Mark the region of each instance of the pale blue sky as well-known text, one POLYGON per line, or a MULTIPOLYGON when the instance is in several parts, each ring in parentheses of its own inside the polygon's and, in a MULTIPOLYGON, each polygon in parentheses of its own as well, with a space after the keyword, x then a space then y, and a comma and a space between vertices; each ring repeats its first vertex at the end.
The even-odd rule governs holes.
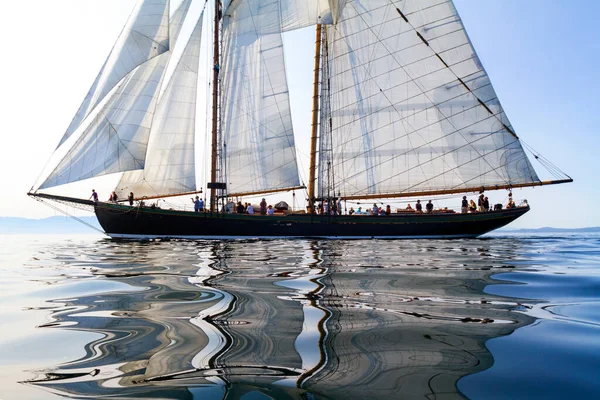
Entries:
MULTIPOLYGON (((511 225, 516 228, 548 226, 565 227, 600 226, 600 212, 596 204, 599 200, 597 154, 600 143, 597 128, 600 124, 598 63, 600 56, 599 2, 591 0, 502 0, 454 0, 472 41, 490 77, 502 104, 518 135, 526 142, 575 179, 575 183, 550 187, 516 190, 515 198, 528 198, 532 211, 511 225)), ((34 0, 29 2, 13 1, 3 4, 3 21, 0 32, 6 40, 0 65, 0 103, 3 144, 0 148, 1 187, 0 216, 40 217, 54 215, 53 211, 29 199, 26 195, 67 126, 103 62, 134 5, 135 0, 34 0)), ((306 153, 309 122, 314 28, 284 35, 285 46, 294 50, 286 54, 296 138, 300 151, 306 153)), ((505 192, 489 194, 493 202, 505 201, 505 192)), ((552 178, 533 160, 534 166, 542 178, 552 178)))

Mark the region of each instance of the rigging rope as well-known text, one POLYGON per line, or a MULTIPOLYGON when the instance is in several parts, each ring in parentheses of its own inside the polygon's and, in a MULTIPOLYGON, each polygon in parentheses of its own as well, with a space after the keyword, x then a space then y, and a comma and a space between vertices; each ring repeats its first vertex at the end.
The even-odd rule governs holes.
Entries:
POLYGON ((83 224, 103 234, 105 234, 105 232, 88 223, 77 217, 63 210, 49 202, 47 202, 42 199, 38 197, 34 197, 35 200, 69 217, 74 219, 83 224))

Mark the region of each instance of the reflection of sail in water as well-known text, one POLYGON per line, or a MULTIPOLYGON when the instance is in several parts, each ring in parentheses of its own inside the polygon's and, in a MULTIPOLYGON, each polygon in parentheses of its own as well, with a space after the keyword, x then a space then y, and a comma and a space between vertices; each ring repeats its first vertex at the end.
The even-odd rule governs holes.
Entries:
POLYGON ((77 250, 52 249, 58 260, 68 260, 71 269, 94 267, 95 279, 72 280, 85 286, 85 291, 52 303, 52 321, 41 328, 89 335, 84 356, 42 372, 28 382, 62 395, 95 397, 144 397, 234 399, 249 393, 264 393, 276 398, 293 398, 321 394, 336 398, 351 393, 356 397, 396 398, 399 392, 408 397, 447 395, 459 396, 455 384, 460 377, 488 368, 494 360, 484 346, 485 340, 507 334, 532 321, 528 316, 510 311, 520 308, 516 302, 482 293, 485 285, 492 283, 490 275, 511 267, 511 258, 521 256, 519 242, 466 241, 459 243, 443 241, 417 242, 314 242, 300 241, 192 243, 191 242, 121 243, 100 242, 77 250))

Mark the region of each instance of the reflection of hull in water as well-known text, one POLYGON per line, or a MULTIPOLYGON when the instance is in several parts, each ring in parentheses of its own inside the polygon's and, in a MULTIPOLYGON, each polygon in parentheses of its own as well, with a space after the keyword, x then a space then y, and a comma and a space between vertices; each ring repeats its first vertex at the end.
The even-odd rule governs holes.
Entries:
POLYGON ((459 238, 476 237, 506 225, 530 210, 525 207, 481 213, 461 214, 455 213, 413 214, 393 214, 388 216, 348 215, 336 216, 296 214, 267 216, 255 215, 197 213, 180 211, 145 208, 136 208, 120 205, 102 203, 95 206, 95 212, 100 223, 107 234, 115 238, 147 238, 164 237, 198 239, 204 238, 255 237, 273 238, 282 237, 358 238, 459 238))
POLYGON ((299 399, 311 392, 315 398, 341 398, 351 393, 358 398, 398 398, 398 393, 420 398, 430 395, 460 396, 454 383, 461 377, 487 368, 494 361, 484 345, 486 340, 509 333, 531 321, 526 315, 507 312, 515 305, 491 304, 481 301, 482 291, 499 256, 493 241, 394 242, 341 242, 331 241, 313 242, 301 241, 200 242, 116 243, 104 240, 93 252, 99 275, 144 290, 90 295, 64 301, 66 312, 54 314, 60 327, 103 334, 104 338, 90 343, 86 357, 47 372, 45 377, 29 381, 56 393, 93 397, 139 397, 192 398, 192 393, 206 398, 233 399, 252 392, 270 394, 277 398, 299 399))

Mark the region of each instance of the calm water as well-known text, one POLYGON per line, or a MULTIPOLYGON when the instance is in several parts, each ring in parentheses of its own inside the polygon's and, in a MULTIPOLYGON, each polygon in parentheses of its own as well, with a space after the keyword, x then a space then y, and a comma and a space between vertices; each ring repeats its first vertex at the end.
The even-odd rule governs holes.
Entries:
POLYGON ((0 236, 0 399, 105 398, 216 399, 387 399, 410 398, 445 399, 505 399, 600 398, 600 235, 562 235, 551 236, 499 235, 485 239, 441 241, 174 241, 135 243, 117 242, 93 236, 0 236))

